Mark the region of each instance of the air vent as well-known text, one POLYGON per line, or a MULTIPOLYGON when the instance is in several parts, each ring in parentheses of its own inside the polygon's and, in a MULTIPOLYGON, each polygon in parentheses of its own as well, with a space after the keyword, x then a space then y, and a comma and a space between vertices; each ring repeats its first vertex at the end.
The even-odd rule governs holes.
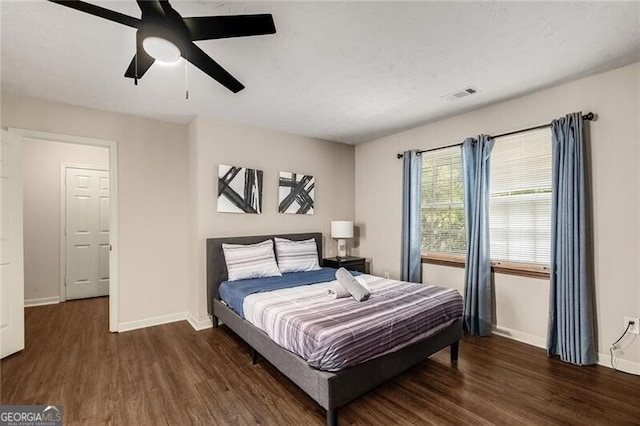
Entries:
POLYGON ((442 96, 442 98, 450 100, 454 100, 466 97, 477 93, 478 92, 476 88, 470 86, 465 88, 446 95, 442 96))

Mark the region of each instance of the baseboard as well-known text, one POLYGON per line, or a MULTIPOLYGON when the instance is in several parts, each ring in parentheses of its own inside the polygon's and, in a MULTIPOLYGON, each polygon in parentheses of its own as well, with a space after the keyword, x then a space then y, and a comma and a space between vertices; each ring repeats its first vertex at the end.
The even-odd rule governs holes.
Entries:
POLYGON ((170 323, 179 321, 188 320, 188 313, 183 312, 179 313, 171 314, 160 316, 139 320, 120 323, 118 329, 119 332, 124 332, 148 327, 170 323))
POLYGON ((51 297, 31 299, 26 299, 24 302, 24 306, 27 307, 40 306, 47 305, 56 304, 60 303, 60 297, 58 296, 54 296, 56 297, 51 297))
POLYGON ((187 318, 187 319, 190 324, 194 329, 196 331, 204 330, 205 329, 212 328, 213 326, 211 318, 207 318, 202 320, 196 320, 189 312, 187 318))
MULTIPOLYGON (((525 333, 493 325, 493 332, 494 334, 544 349, 546 349, 546 339, 541 337, 532 335, 525 333)), ((615 362, 616 366, 616 370, 622 371, 629 374, 640 375, 640 363, 633 362, 623 359, 617 358, 615 362)), ((597 361, 598 365, 610 368, 612 368, 610 361, 610 354, 597 353, 597 361)))
POLYGON ((541 348, 546 349, 546 339, 541 337, 529 334, 514 330, 504 327, 493 325, 493 333, 499 336, 505 337, 514 340, 531 345, 537 347, 541 348))
MULTIPOLYGON (((640 375, 640 363, 630 361, 617 357, 614 362, 616 370, 635 375, 640 375)), ((610 354, 597 353, 597 361, 598 365, 604 366, 612 369, 611 362, 611 358, 610 354)))
POLYGON ((181 312, 183 313, 178 313, 160 316, 139 320, 121 323, 119 325, 118 332, 124 332, 149 327, 185 320, 197 331, 198 331, 213 327, 210 317, 202 320, 196 320, 189 312, 181 312))

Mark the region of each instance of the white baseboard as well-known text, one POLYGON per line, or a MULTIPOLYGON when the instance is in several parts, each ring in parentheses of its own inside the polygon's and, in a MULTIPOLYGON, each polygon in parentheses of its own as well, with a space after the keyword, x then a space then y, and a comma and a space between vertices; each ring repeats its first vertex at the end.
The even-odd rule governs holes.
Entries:
POLYGON ((195 319, 193 315, 188 312, 171 314, 144 319, 133 321, 120 323, 118 330, 120 332, 124 332, 149 327, 185 320, 192 326, 194 330, 198 331, 210 328, 213 326, 211 319, 207 318, 200 320, 195 319))
POLYGON ((514 330, 504 327, 493 325, 493 333, 499 336, 505 337, 514 340, 531 345, 537 347, 541 348, 546 349, 546 339, 542 337, 537 336, 514 330))
MULTIPOLYGON (((493 325, 493 332, 494 334, 514 340, 540 348, 546 349, 546 339, 542 337, 532 335, 503 327, 493 325)), ((615 363, 616 369, 631 374, 640 375, 640 363, 629 361, 624 359, 616 358, 615 363)), ((611 369, 610 354, 597 353, 597 364, 611 369)))
POLYGON ((118 331, 121 332, 129 331, 159 325, 186 320, 188 319, 186 311, 181 313, 177 313, 159 316, 140 320, 125 322, 119 324, 118 331))
POLYGON ((24 302, 24 306, 27 307, 40 306, 47 305, 56 304, 60 303, 60 297, 58 296, 54 296, 56 297, 51 297, 31 299, 26 299, 24 302))
POLYGON ((213 324, 211 318, 206 318, 202 320, 196 320, 194 316, 192 314, 188 313, 187 319, 190 324, 194 329, 196 331, 204 330, 205 329, 212 328, 213 324))
MULTIPOLYGON (((623 372, 636 375, 640 375, 640 363, 630 361, 616 357, 614 361, 615 369, 623 372)), ((610 354, 597 353, 597 361, 598 365, 604 366, 612 369, 611 362, 611 358, 610 354)))

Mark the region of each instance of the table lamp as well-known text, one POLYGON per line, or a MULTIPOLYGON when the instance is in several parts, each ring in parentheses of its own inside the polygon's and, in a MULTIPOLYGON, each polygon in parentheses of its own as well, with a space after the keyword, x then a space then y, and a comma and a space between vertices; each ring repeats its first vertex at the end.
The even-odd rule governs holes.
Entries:
POLYGON ((331 221, 331 238, 337 239, 338 245, 338 258, 347 256, 346 245, 346 238, 353 238, 353 221, 331 221))

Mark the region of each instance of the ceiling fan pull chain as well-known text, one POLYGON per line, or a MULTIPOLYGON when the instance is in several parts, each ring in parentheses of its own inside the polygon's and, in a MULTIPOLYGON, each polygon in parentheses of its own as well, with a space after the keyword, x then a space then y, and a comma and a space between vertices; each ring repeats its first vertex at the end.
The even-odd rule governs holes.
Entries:
POLYGON ((134 80, 134 85, 138 86, 138 52, 136 52, 135 56, 135 60, 134 67, 135 65, 134 80))
POLYGON ((185 59, 185 99, 189 99, 188 80, 188 61, 185 56, 185 59))

